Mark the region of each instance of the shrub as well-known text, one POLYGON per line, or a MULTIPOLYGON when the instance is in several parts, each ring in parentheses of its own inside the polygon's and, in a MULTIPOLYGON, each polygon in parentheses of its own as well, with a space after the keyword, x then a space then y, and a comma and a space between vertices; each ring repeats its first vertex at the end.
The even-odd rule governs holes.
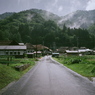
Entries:
POLYGON ((81 61, 81 59, 73 59, 71 63, 71 64, 80 63, 81 61))
POLYGON ((95 67, 94 67, 91 72, 91 73, 95 73, 95 67))

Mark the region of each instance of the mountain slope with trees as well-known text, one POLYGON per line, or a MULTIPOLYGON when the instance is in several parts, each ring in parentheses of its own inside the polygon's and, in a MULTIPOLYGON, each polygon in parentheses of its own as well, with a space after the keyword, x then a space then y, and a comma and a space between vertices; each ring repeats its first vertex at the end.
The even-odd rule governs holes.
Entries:
POLYGON ((13 12, 5 12, 7 13, 0 14, 0 20, 2 19, 6 19, 5 18, 10 16, 14 14, 13 12))
POLYGON ((57 16, 55 16, 52 14, 53 16, 50 17, 54 17, 55 20, 56 18, 56 21, 50 19, 45 19, 44 11, 41 13, 42 10, 37 10, 32 9, 34 10, 28 10, 17 13, 12 14, 12 15, 4 19, 0 20, 0 36, 1 34, 0 40, 15 40, 19 42, 29 43, 34 44, 43 44, 44 42, 44 45, 49 47, 53 49, 54 43, 56 47, 67 46, 71 47, 73 46, 84 47, 84 46, 89 48, 93 48, 95 43, 93 39, 95 38, 94 35, 89 33, 88 30, 84 29, 78 29, 74 28, 74 29, 67 28, 65 23, 61 29, 56 22, 59 18, 57 20, 57 16), (41 15, 43 14, 44 16, 41 15))
POLYGON ((65 24, 67 27, 74 28, 85 28, 86 29, 91 25, 95 23, 95 10, 87 11, 77 10, 79 11, 74 12, 63 17, 62 16, 60 22, 59 20, 59 25, 62 26, 65 24))

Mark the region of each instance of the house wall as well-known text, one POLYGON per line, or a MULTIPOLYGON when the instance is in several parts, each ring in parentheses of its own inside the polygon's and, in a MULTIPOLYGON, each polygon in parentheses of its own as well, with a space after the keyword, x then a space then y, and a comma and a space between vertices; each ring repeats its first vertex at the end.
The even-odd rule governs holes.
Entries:
POLYGON ((27 53, 31 53, 35 50, 29 49, 27 49, 26 51, 27 53))
POLYGON ((0 51, 0 55, 22 55, 26 52, 24 50, 18 51, 20 50, 16 51, 11 51, 13 50, 9 51, 0 51))
POLYGON ((0 55, 5 55, 5 51, 0 51, 0 55))

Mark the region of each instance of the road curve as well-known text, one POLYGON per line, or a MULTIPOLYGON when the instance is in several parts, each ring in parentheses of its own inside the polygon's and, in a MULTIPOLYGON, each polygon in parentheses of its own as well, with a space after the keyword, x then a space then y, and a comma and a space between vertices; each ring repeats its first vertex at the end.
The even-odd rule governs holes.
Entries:
POLYGON ((4 92, 4 93, 1 94, 4 95, 95 95, 95 88, 94 84, 87 79, 88 78, 83 77, 80 75, 72 71, 61 65, 57 63, 52 60, 51 59, 49 56, 45 56, 47 57, 44 57, 39 61, 37 65, 26 74, 18 81, 4 92))

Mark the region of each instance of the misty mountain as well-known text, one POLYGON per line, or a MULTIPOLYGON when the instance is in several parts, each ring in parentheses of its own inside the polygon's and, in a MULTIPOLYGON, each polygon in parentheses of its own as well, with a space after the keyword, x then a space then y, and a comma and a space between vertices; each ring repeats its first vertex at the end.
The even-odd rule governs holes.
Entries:
MULTIPOLYGON (((63 22, 59 24, 59 21, 63 20, 63 16, 62 18, 50 12, 45 11, 45 10, 32 9, 30 10, 22 11, 17 13, 13 13, 13 14, 9 16, 9 15, 4 19, 0 20, 0 40, 16 40, 18 42, 30 43, 35 44, 43 44, 44 42, 44 45, 49 47, 53 48, 53 47, 55 43, 56 47, 64 46, 68 46, 70 47, 74 46, 85 47, 93 48, 94 43, 93 39, 95 38, 93 35, 88 32, 88 30, 84 29, 78 29, 74 28, 74 29, 67 28, 65 24, 63 22), (62 25, 62 28, 59 28, 58 24, 59 25, 62 25), (78 44, 77 42, 78 39, 78 44)), ((93 30, 94 32, 94 27, 93 30)), ((75 17, 77 17, 76 15, 75 17)), ((92 28, 89 30, 91 30, 92 28)))
MULTIPOLYGON (((86 28, 86 29, 92 25, 94 24, 95 20, 95 10, 88 11, 84 11, 80 10, 76 11, 65 16, 63 16, 61 17, 48 11, 39 9, 29 9, 31 10, 22 11, 26 14, 27 12, 28 16, 28 19, 31 19, 33 15, 31 17, 31 13, 36 13, 37 14, 46 21, 51 20, 55 22, 56 24, 57 22, 57 25, 61 28, 62 28, 64 24, 68 27, 73 28, 86 28)), ((5 13, 1 15, 0 14, 0 19, 3 19, 10 16, 14 14, 15 13, 5 13)))
POLYGON ((43 18, 45 18, 43 19, 47 21, 48 20, 52 20, 57 23, 57 25, 61 28, 63 28, 64 23, 67 27, 74 28, 83 28, 87 29, 88 28, 92 25, 94 24, 95 20, 95 10, 87 11, 79 10, 69 14, 65 16, 63 16, 61 17, 57 15, 50 12, 44 10, 32 9, 30 10, 33 11, 37 13, 43 18))
POLYGON ((31 40, 31 33, 30 33, 33 29, 35 27, 38 25, 38 26, 43 25, 43 23, 46 21, 41 17, 43 16, 41 16, 37 13, 30 10, 26 10, 28 11, 23 11, 16 13, 14 13, 9 16, 8 14, 11 14, 9 13, 2 14, 4 15, 4 19, 3 17, 1 21, 0 19, 0 36, 1 34, 0 40, 15 40, 19 42, 30 42, 31 40))
POLYGON ((3 14, 0 14, 0 20, 2 19, 6 19, 4 18, 9 17, 15 13, 13 12, 7 12, 3 14))
POLYGON ((79 11, 74 12, 63 17, 62 16, 58 23, 60 27, 61 25, 61 28, 64 24, 68 27, 73 28, 87 28, 95 23, 95 10, 87 11, 77 10, 79 11))
POLYGON ((43 17, 46 21, 48 20, 52 20, 56 22, 57 22, 61 19, 60 16, 57 15, 45 10, 37 9, 31 9, 30 11, 36 12, 37 13, 43 17))
MULTIPOLYGON (((38 39, 39 42, 37 43, 42 43, 45 36, 45 40, 50 39, 50 35, 52 40, 55 38, 53 37, 52 36, 55 32, 59 30, 59 28, 55 22, 54 21, 50 21, 49 19, 49 21, 43 18, 38 12, 39 10, 34 9, 32 10, 28 10, 19 12, 9 16, 6 16, 7 18, 0 20, 0 40, 15 40, 19 42, 25 42, 23 43, 30 42, 34 44, 36 43, 35 40, 36 42, 35 38, 38 37, 39 41, 38 39), (52 32, 51 36, 50 34, 48 33, 51 33, 52 32)), ((48 42, 47 43, 48 45, 48 42)))

